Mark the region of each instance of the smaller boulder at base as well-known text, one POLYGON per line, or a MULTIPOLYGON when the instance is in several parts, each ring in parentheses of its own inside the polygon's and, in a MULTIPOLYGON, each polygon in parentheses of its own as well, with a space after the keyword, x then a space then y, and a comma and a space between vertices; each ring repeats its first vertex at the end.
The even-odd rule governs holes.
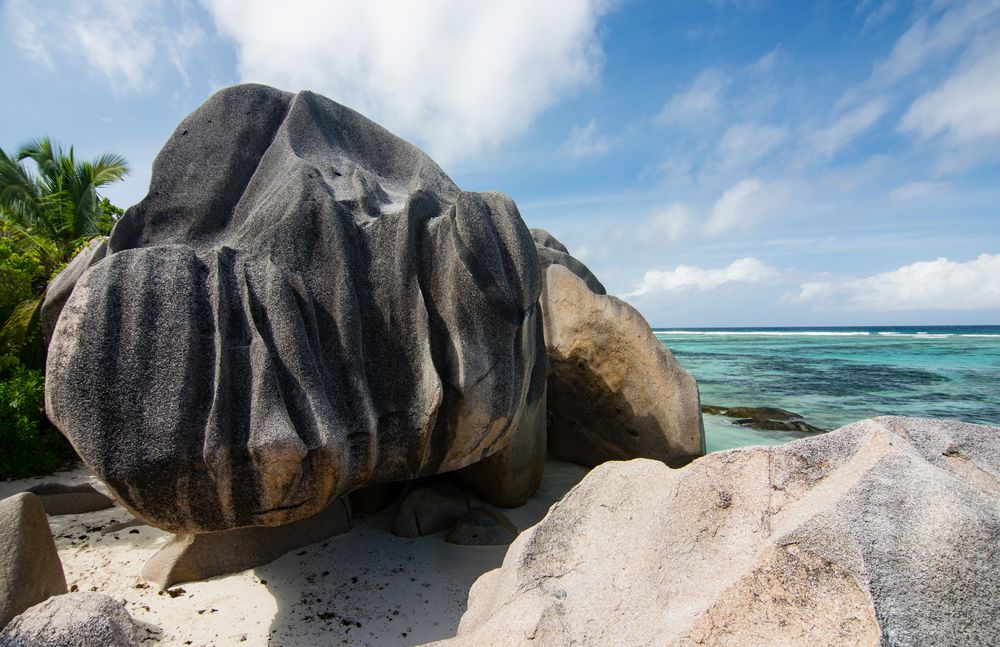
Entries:
POLYGON ((351 510, 346 496, 337 499, 321 512, 310 517, 279 526, 269 527, 253 526, 218 532, 176 536, 146 562, 141 576, 165 589, 177 583, 203 580, 215 576, 238 572, 266 564, 295 549, 322 541, 332 536, 347 532, 351 526, 351 510))
POLYGON ((29 493, 21 493, 0 501, 0 627, 4 626, 16 615, 54 595, 65 593, 67 589, 63 570, 43 506, 36 495, 29 493))
POLYGON ((88 483, 84 483, 77 485, 70 485, 54 482, 44 482, 28 489, 32 493, 39 497, 45 511, 49 515, 82 514, 106 509, 114 506, 114 501, 110 498, 98 491, 88 483))
POLYGON ((106 595, 92 592, 75 592, 55 596, 29 609, 12 620, 0 633, 0 647, 134 647, 139 645, 137 626, 122 603, 106 595))
POLYGON ((480 507, 474 507, 464 515, 446 537, 448 543, 463 545, 487 546, 504 545, 511 543, 517 536, 518 532, 516 527, 502 514, 480 507))
POLYGON ((402 500, 391 529, 392 534, 402 537, 413 538, 432 534, 452 528, 457 522, 470 508, 469 498, 461 488, 445 483, 431 485, 419 486, 414 489, 402 500))

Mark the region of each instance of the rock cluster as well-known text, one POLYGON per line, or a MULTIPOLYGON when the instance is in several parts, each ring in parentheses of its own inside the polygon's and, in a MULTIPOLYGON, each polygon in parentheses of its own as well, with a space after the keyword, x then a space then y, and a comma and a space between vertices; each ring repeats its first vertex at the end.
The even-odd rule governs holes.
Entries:
MULTIPOLYGON (((481 492, 515 502, 536 483, 544 453, 545 361, 538 301, 541 282, 535 244, 511 200, 502 194, 462 192, 427 155, 355 112, 310 92, 294 94, 247 84, 220 91, 182 122, 155 160, 148 197, 127 211, 104 248, 98 243, 65 271, 75 284, 55 324, 47 362, 46 410, 89 466, 127 506, 153 525, 179 533, 207 532, 251 525, 277 525, 314 515, 339 496, 368 484, 419 477, 466 467, 503 450, 521 432, 517 469, 503 459, 470 476, 481 492), (521 457, 532 456, 540 467, 524 470, 521 457)), ((49 321, 66 291, 62 285, 45 306, 49 321)))
POLYGON ((484 574, 473 587, 458 636, 446 645, 646 645, 985 645, 1000 637, 1000 550, 1000 429, 946 421, 888 417, 859 422, 829 433, 773 448, 746 448, 712 454, 678 471, 649 460, 607 463, 595 469, 538 524, 517 537, 500 569, 484 574))

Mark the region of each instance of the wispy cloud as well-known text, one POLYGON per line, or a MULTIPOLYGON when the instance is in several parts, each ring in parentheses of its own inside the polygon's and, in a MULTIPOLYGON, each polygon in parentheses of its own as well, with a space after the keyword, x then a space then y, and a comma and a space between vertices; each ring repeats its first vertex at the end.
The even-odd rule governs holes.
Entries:
POLYGON ((715 116, 720 112, 722 97, 729 80, 720 70, 710 69, 701 73, 692 84, 669 99, 662 108, 656 118, 657 122, 663 124, 675 123, 684 124, 702 123, 707 119, 715 116))
POLYGON ((186 2, 179 5, 180 21, 172 21, 167 18, 168 6, 161 0, 134 2, 127 0, 100 0, 88 3, 70 2, 39 3, 28 0, 9 0, 3 11, 5 21, 9 26, 15 43, 25 54, 52 69, 64 62, 85 62, 106 79, 113 91, 120 93, 146 92, 155 87, 161 60, 167 60, 185 79, 190 58, 205 36, 204 31, 195 21, 186 19, 186 2))
POLYGON ((744 168, 770 155, 787 140, 789 132, 788 127, 747 122, 733 125, 724 134, 718 144, 716 151, 720 167, 724 169, 735 169, 744 168))
POLYGON ((889 198, 895 202, 905 202, 922 199, 941 194, 948 190, 948 186, 946 183, 931 181, 915 181, 893 188, 889 193, 889 198))
POLYGON ((602 64, 602 52, 596 29, 598 18, 611 7, 607 0, 573 0, 555 3, 516 0, 500 3, 477 3, 460 0, 442 0, 432 3, 409 3, 289 0, 284 2, 228 0, 204 0, 220 30, 235 43, 242 80, 270 83, 289 90, 312 89, 353 107, 395 131, 418 140, 439 161, 445 163, 481 153, 523 133, 537 116, 564 96, 596 79, 602 64))
POLYGON ((962 166, 988 157, 1000 157, 998 150, 1000 143, 1000 40, 990 50, 973 57, 938 87, 923 94, 913 102, 901 119, 900 126, 903 131, 911 133, 922 139, 940 138, 945 149, 947 166, 962 166))
POLYGON ((863 278, 836 282, 812 282, 802 284, 795 300, 809 302, 821 310, 896 311, 974 310, 1000 307, 1000 255, 982 254, 975 259, 965 262, 956 262, 943 257, 932 261, 921 261, 890 271, 863 278))
POLYGON ((695 266, 680 265, 671 270, 650 270, 646 272, 640 284, 631 292, 624 295, 625 298, 683 291, 703 291, 716 289, 728 283, 754 284, 773 279, 780 274, 777 270, 752 257, 745 257, 733 261, 726 268, 708 269, 695 266))
POLYGON ((889 103, 884 97, 875 97, 839 115, 834 122, 816 132, 810 139, 812 153, 820 155, 826 158, 831 158, 854 141, 861 135, 872 128, 888 111, 889 103))
POLYGON ((560 155, 574 162, 601 157, 611 149, 612 139, 600 133, 595 119, 591 119, 585 127, 573 126, 560 151, 560 155))
POLYGON ((792 207, 800 189, 792 182, 785 180, 766 182, 758 178, 751 177, 740 181, 726 189, 713 205, 702 229, 704 235, 708 237, 718 236, 731 230, 745 228, 782 214, 792 207))

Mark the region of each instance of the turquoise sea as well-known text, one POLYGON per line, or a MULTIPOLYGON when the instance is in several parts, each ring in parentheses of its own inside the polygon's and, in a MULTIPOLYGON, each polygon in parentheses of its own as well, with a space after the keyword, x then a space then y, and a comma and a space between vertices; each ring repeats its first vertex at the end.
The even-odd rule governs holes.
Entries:
MULTIPOLYGON (((723 406, 774 406, 801 414, 807 422, 828 430, 872 416, 892 414, 961 420, 1000 427, 1000 326, 927 326, 917 327, 743 328, 721 329, 655 329, 656 335, 699 382, 702 403, 723 406)), ((798 433, 751 430, 734 425, 725 417, 705 415, 706 440, 709 451, 756 444, 778 444, 805 436, 798 433)))

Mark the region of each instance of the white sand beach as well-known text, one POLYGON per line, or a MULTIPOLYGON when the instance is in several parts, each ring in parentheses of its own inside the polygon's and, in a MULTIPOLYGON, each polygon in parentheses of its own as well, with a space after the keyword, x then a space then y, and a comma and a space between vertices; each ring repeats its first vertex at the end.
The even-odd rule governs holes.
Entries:
MULTIPOLYGON (((481 574, 500 565, 508 547, 459 546, 444 542, 444 533, 409 540, 389 534, 395 506, 371 517, 358 520, 350 532, 292 552, 265 566, 200 582, 182 583, 164 592, 139 577, 144 562, 168 541, 170 534, 143 524, 114 530, 115 526, 134 518, 118 505, 111 509, 79 515, 49 516, 49 520, 70 589, 101 592, 123 601, 130 615, 142 624, 143 644, 209 646, 242 645, 275 645, 301 647, 320 645, 414 645, 453 636, 465 607, 469 588, 481 574)), ((523 508, 502 511, 521 531, 539 521, 553 504, 584 476, 586 468, 550 459, 541 488, 523 508)), ((77 485, 88 481, 103 492, 108 492, 83 466, 45 478, 0 482, 0 497, 6 497, 45 480, 77 485)))

